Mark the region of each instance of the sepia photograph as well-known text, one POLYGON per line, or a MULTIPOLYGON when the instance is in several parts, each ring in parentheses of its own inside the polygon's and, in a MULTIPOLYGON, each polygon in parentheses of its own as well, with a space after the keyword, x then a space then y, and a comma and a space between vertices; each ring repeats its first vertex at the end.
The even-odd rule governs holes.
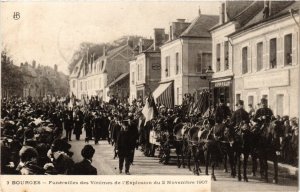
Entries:
POLYGON ((1 138, 1 153, 0 192, 69 191, 182 191, 244 192, 255 191, 298 191, 300 88, 300 1, 253 0, 249 1, 224 0, 212 1, 153 1, 149 0, 135 1, 0 1, 1 79, 1 138))

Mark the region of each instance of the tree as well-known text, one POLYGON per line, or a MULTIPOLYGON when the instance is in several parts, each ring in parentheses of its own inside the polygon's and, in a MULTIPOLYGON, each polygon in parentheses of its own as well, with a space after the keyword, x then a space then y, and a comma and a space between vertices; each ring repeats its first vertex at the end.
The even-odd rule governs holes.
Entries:
POLYGON ((4 49, 1 53, 1 83, 2 93, 2 97, 17 96, 22 96, 22 92, 24 84, 22 73, 20 70, 20 68, 14 65, 13 66, 13 61, 9 55, 6 49, 4 49))

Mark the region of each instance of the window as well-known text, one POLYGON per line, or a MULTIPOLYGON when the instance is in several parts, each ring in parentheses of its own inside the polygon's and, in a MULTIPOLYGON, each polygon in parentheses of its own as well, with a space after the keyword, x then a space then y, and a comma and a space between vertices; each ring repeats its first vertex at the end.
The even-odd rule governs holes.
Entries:
POLYGON ((220 44, 217 44, 216 49, 216 70, 217 72, 220 71, 220 44))
POLYGON ((101 78, 99 78, 99 87, 100 89, 102 85, 101 82, 101 78))
POLYGON ((133 75, 135 75, 133 71, 132 73, 132 83, 134 86, 135 80, 135 76, 133 75))
POLYGON ((202 64, 203 62, 202 68, 202 72, 204 75, 206 71, 209 67, 210 65, 211 67, 212 59, 212 54, 210 53, 202 53, 202 64))
POLYGON ((242 74, 244 74, 248 72, 248 51, 247 47, 244 47, 242 50, 242 74))
POLYGON ((260 71, 263 67, 263 43, 261 42, 259 43, 257 43, 257 71, 260 71))
POLYGON ((248 96, 248 105, 250 105, 250 103, 253 107, 254 101, 254 96, 248 96))
POLYGON ((143 69, 141 64, 138 64, 138 79, 139 81, 143 79, 142 78, 143 69))
POLYGON ((138 82, 140 79, 140 67, 138 63, 138 67, 137 65, 138 68, 137 70, 138 72, 138 82))
POLYGON ((202 53, 197 53, 197 59, 196 68, 196 72, 202 72, 202 69, 203 68, 202 64, 203 66, 202 61, 202 53))
POLYGON ((76 85, 76 81, 74 80, 73 80, 73 87, 74 89, 76 85))
POLYGON ((165 69, 165 76, 168 77, 170 76, 170 56, 167 56, 165 59, 166 68, 165 69))
POLYGON ((80 89, 82 92, 83 89, 83 85, 81 81, 80 83, 80 89))
POLYGON ((179 53, 176 53, 176 62, 175 60, 176 64, 176 74, 180 73, 179 72, 179 53))
POLYGON ((177 103, 179 106, 179 87, 177 87, 177 103))
POLYGON ((263 98, 267 100, 267 107, 268 105, 268 95, 262 95, 262 99, 263 98))
POLYGON ((284 38, 284 65, 292 65, 292 34, 287 34, 289 35, 285 35, 284 38))
POLYGON ((241 94, 236 94, 236 104, 240 99, 241 101, 241 94))
POLYGON ((277 106, 276 107, 277 115, 282 116, 283 116, 284 110, 284 96, 283 94, 279 94, 278 96, 277 94, 276 104, 277 106))
POLYGON ((270 40, 270 51, 269 55, 270 63, 270 68, 276 68, 277 66, 277 61, 276 56, 277 56, 276 52, 277 52, 276 38, 274 38, 270 40))
POLYGON ((225 41, 224 44, 224 70, 228 70, 229 68, 229 52, 228 41, 225 41))

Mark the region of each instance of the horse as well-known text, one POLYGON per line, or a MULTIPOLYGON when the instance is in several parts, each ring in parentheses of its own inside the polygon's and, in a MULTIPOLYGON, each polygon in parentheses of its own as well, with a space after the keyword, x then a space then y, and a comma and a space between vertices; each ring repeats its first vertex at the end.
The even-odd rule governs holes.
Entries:
POLYGON ((227 173, 228 171, 227 164, 227 160, 229 156, 229 160, 231 171, 231 176, 234 177, 235 177, 236 174, 234 168, 234 153, 233 149, 234 135, 232 128, 231 129, 229 119, 226 120, 222 122, 224 123, 214 125, 213 129, 213 133, 215 138, 219 144, 220 146, 221 154, 223 161, 224 168, 224 172, 227 173))
POLYGON ((214 131, 213 124, 209 119, 206 121, 204 121, 204 130, 203 128, 201 135, 199 132, 199 148, 203 150, 205 162, 205 174, 208 175, 208 167, 210 163, 211 165, 212 170, 211 175, 212 179, 215 181, 217 180, 215 175, 214 172, 215 167, 219 161, 220 160, 221 152, 220 146, 216 140, 213 133, 214 131))
POLYGON ((266 181, 264 182, 268 182, 268 162, 266 161, 270 160, 273 161, 274 169, 274 174, 273 183, 277 184, 278 182, 278 155, 280 152, 280 141, 281 133, 282 131, 280 122, 278 120, 274 120, 269 123, 264 123, 260 126, 256 126, 259 130, 258 151, 260 162, 260 171, 261 177, 266 181))
POLYGON ((249 124, 248 124, 243 121, 238 126, 234 128, 234 139, 233 148, 235 156, 234 174, 236 171, 236 163, 238 167, 238 181, 242 181, 241 170, 241 156, 243 153, 243 180, 248 183, 247 170, 247 165, 249 156, 253 150, 253 135, 251 131, 250 132, 250 128, 249 124))
POLYGON ((174 133, 174 146, 176 150, 177 160, 177 164, 178 168, 180 168, 182 164, 183 168, 185 168, 185 161, 184 163, 185 157, 185 152, 184 154, 186 148, 184 148, 184 142, 186 141, 186 137, 185 136, 189 127, 186 123, 180 122, 174 126, 173 135, 174 133), (180 156, 182 161, 180 163, 180 156))
MULTIPOLYGON (((192 155, 194 162, 194 167, 193 171, 195 175, 199 175, 199 172, 201 172, 200 167, 200 162, 199 162, 201 150, 199 150, 199 141, 198 134, 201 128, 198 126, 194 126, 190 128, 188 132, 188 149, 189 155, 188 160, 189 162, 192 155)), ((188 164, 190 171, 190 163, 188 164)))

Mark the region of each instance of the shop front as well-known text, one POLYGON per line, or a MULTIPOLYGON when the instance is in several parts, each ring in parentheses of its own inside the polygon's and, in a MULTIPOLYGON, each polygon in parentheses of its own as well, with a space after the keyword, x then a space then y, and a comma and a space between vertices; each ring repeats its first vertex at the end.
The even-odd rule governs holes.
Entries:
POLYGON ((224 103, 232 109, 234 108, 233 98, 232 97, 233 88, 232 81, 233 83, 231 76, 230 78, 214 79, 211 81, 212 85, 213 103, 214 106, 216 106, 220 101, 224 103))

